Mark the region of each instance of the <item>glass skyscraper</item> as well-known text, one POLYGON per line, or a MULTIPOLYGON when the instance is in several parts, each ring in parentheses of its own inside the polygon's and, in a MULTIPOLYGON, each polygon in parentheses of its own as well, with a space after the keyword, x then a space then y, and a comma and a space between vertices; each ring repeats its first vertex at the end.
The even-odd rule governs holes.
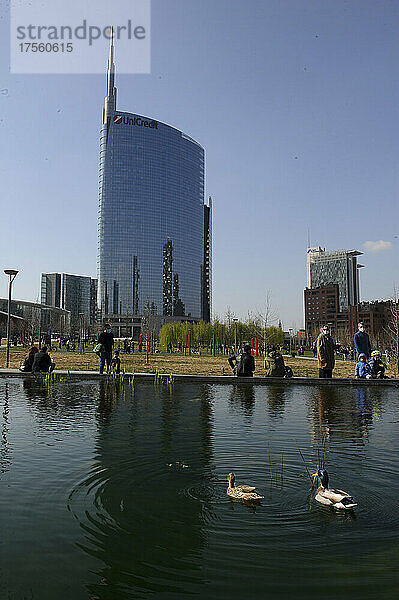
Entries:
POLYGON ((307 288, 311 289, 338 284, 339 288, 339 310, 344 311, 348 310, 350 306, 354 306, 358 304, 360 300, 359 269, 364 266, 357 263, 357 257, 361 255, 361 252, 352 250, 342 250, 326 252, 325 248, 317 247, 307 248, 307 288))
POLYGON ((102 317, 109 315, 139 315, 148 313, 172 317, 180 317, 210 320, 210 310, 210 207, 204 203, 204 150, 195 140, 177 129, 153 119, 133 113, 116 110, 116 91, 114 83, 113 39, 111 39, 100 153, 98 248, 98 299, 102 317))
POLYGON ((70 332, 72 336, 80 335, 83 327, 94 325, 97 319, 97 280, 90 277, 85 276, 61 273, 43 273, 41 277, 41 304, 54 307, 60 307, 70 312, 70 332))

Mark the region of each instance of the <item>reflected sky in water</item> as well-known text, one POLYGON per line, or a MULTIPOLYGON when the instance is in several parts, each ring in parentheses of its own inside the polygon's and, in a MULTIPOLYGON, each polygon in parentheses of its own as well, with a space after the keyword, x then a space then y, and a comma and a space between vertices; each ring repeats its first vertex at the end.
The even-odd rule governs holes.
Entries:
POLYGON ((1 551, 0 568, 3 589, 12 598, 121 600, 127 598, 226 598, 239 594, 251 597, 306 598, 323 590, 324 598, 348 598, 361 593, 363 598, 392 598, 399 583, 395 565, 399 556, 397 503, 399 454, 397 393, 394 388, 263 386, 236 383, 228 386, 188 384, 161 385, 96 382, 65 382, 47 386, 35 380, 0 380, 0 487, 1 551), (359 503, 356 513, 339 513, 314 503, 305 466, 313 473, 323 452, 332 485, 350 491, 359 503), (254 484, 265 498, 257 507, 234 503, 226 496, 227 474, 233 470, 238 483, 254 484))

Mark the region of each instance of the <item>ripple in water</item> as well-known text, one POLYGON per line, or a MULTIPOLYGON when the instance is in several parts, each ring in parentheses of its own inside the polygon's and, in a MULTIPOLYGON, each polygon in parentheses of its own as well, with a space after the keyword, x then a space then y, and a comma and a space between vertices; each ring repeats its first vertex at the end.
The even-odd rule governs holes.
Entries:
MULTIPOLYGON (((396 508, 399 477, 396 394, 392 389, 360 395, 355 389, 291 388, 240 390, 239 386, 174 386, 171 392, 145 385, 110 392, 100 384, 93 402, 87 387, 72 387, 86 397, 82 408, 71 396, 71 385, 63 393, 28 389, 24 407, 16 413, 14 399, 3 414, 4 443, 8 443, 10 469, 18 467, 15 478, 40 469, 42 482, 37 478, 29 478, 30 495, 38 500, 30 505, 29 521, 43 520, 41 493, 49 492, 47 523, 58 523, 57 507, 66 506, 78 527, 62 528, 75 550, 75 565, 68 563, 68 574, 86 566, 91 579, 82 583, 91 598, 106 600, 155 597, 161 600, 192 596, 223 600, 235 595, 305 599, 323 589, 323 598, 361 598, 391 597, 399 583, 397 571, 399 518, 396 508), (331 486, 349 490, 359 505, 355 512, 339 512, 315 503, 299 447, 310 473, 315 471, 324 444, 331 486), (256 506, 233 502, 226 494, 228 472, 236 473, 237 484, 252 484, 265 498, 256 506), (25 409, 30 427, 20 426, 18 418, 25 409), (86 454, 89 439, 94 445, 90 455, 86 454), (20 446, 30 450, 21 460, 20 446)), ((20 521, 27 493, 18 495, 9 518, 11 526, 20 521)), ((51 551, 42 550, 43 565, 52 558, 51 551)), ((51 548, 51 542, 43 537, 42 546, 51 548)), ((53 564, 54 578, 62 575, 53 564)), ((24 516, 24 537, 29 524, 24 516)), ((5 544, 13 544, 5 532, 5 544)))

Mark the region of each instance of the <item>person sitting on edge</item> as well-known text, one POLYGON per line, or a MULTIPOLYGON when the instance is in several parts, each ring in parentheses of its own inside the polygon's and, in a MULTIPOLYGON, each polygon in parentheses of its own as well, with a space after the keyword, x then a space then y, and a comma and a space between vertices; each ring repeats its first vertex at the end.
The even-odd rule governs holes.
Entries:
POLYGON ((244 347, 244 352, 237 357, 235 354, 231 355, 228 359, 229 364, 233 371, 238 376, 252 377, 255 369, 255 363, 254 358, 251 353, 251 346, 247 344, 244 347))
POLYGON ((120 366, 121 362, 119 356, 119 352, 120 351, 116 350, 112 359, 111 364, 111 370, 117 374, 121 373, 120 372, 120 366))
POLYGON ((367 361, 370 357, 371 353, 371 346, 369 336, 365 331, 364 325, 361 321, 358 325, 358 330, 354 336, 354 342, 355 348, 359 358, 360 354, 363 353, 366 355, 367 361))
POLYGON ((381 351, 376 350, 371 353, 371 358, 369 364, 371 371, 371 378, 378 378, 385 379, 385 371, 386 367, 381 358, 381 351))
POLYGON ((105 363, 107 363, 108 372, 111 366, 112 356, 112 351, 114 342, 114 338, 113 334, 111 330, 111 326, 107 323, 105 323, 103 328, 103 332, 99 335, 98 340, 98 344, 102 344, 102 348, 100 352, 100 366, 99 371, 101 375, 104 370, 105 363))
POLYGON ((271 351, 269 351, 265 360, 266 377, 285 377, 285 367, 284 358, 278 350, 276 346, 273 346, 271 351))
POLYGON ((34 360, 35 355, 39 352, 38 348, 34 346, 32 346, 29 351, 25 359, 23 364, 20 368, 19 370, 25 372, 32 372, 32 368, 34 360))
POLYGON ((47 352, 47 347, 43 346, 41 350, 35 354, 33 363, 32 368, 32 372, 44 372, 53 371, 56 365, 52 362, 51 358, 47 352))
POLYGON ((362 378, 371 378, 371 369, 369 364, 368 364, 366 355, 362 352, 359 356, 359 358, 355 368, 355 375, 357 379, 362 378))

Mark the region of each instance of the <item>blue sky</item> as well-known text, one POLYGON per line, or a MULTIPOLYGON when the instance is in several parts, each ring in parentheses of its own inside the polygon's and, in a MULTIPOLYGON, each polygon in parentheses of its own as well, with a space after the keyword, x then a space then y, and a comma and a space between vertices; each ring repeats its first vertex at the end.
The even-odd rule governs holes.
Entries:
MULTIPOLYGON (((342 248, 363 250, 365 241, 391 242, 379 251, 369 251, 362 257, 361 294, 365 300, 389 297, 398 281, 399 222, 398 217, 398 40, 399 4, 395 1, 251 0, 244 2, 229 0, 152 0, 152 71, 150 75, 117 75, 118 108, 157 118, 186 132, 205 146, 207 163, 206 190, 214 199, 213 240, 213 307, 222 316, 228 305, 239 316, 262 309, 267 289, 285 328, 303 325, 303 290, 306 283, 305 254, 308 227, 313 245, 320 244, 330 250, 342 248)), ((99 135, 106 75, 6 75, 9 69, 7 4, 1 6, 0 164, 2 178, 0 247, 1 269, 11 267, 21 270, 15 282, 14 297, 29 300, 38 299, 41 272, 67 272, 96 276, 99 135)), ((0 277, 0 297, 7 295, 7 277, 0 277)))

